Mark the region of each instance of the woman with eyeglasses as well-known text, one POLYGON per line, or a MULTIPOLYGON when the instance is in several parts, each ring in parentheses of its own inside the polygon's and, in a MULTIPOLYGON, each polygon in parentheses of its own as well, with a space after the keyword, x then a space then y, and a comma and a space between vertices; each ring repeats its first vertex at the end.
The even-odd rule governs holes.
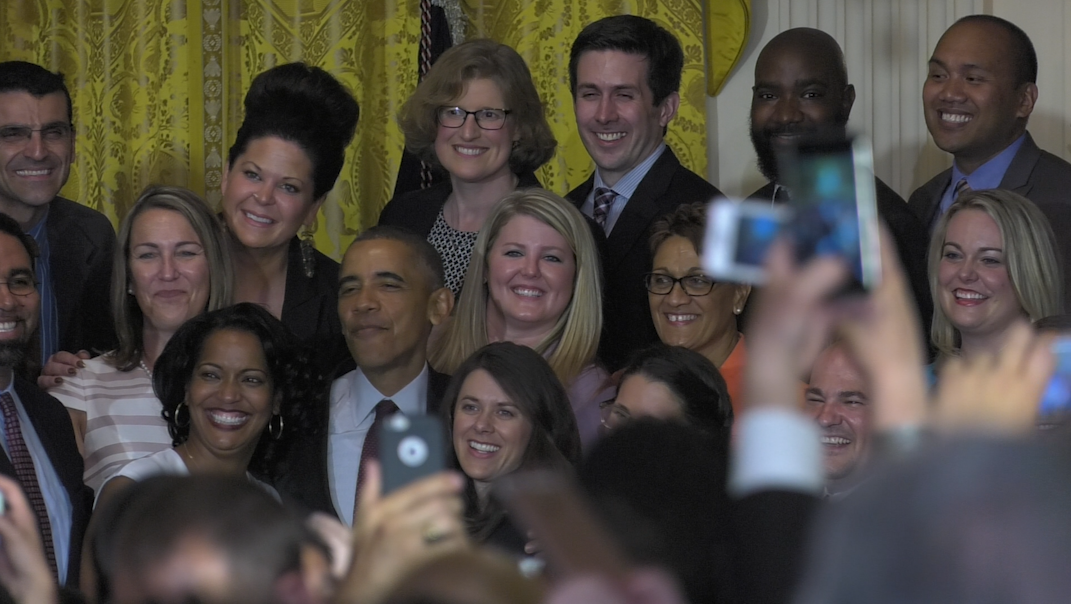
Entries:
POLYGON ((659 338, 665 344, 687 348, 698 352, 711 361, 725 379, 735 412, 739 413, 746 352, 743 336, 738 330, 737 317, 742 311, 751 291, 751 285, 715 281, 703 273, 701 258, 706 223, 705 208, 701 203, 681 206, 653 225, 650 245, 653 256, 652 270, 645 277, 651 314, 659 338))
POLYGON ((458 45, 443 53, 402 108, 399 119, 407 150, 433 169, 446 173, 448 180, 429 188, 406 193, 386 204, 378 223, 407 228, 426 237, 443 257, 447 286, 459 297, 477 234, 494 207, 515 188, 540 187, 532 172, 551 158, 557 145, 544 114, 544 109, 526 63, 514 49, 488 39, 478 39, 458 45))

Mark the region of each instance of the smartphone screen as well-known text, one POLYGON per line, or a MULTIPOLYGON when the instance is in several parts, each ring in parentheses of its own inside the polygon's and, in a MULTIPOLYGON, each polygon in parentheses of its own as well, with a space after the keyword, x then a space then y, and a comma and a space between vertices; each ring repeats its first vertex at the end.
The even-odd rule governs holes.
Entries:
POLYGON ((1054 341, 1052 348, 1056 361, 1056 369, 1043 395, 1039 410, 1039 416, 1044 417, 1067 414, 1071 409, 1071 336, 1061 336, 1054 341))
POLYGON ((761 267, 764 263, 770 247, 780 233, 782 226, 781 221, 773 214, 757 215, 741 214, 738 224, 734 260, 735 264, 761 267))
POLYGON ((872 289, 880 280, 880 250, 878 246, 878 224, 872 155, 869 144, 859 139, 839 139, 801 143, 798 148, 779 155, 779 164, 784 183, 790 192, 794 218, 787 229, 794 242, 799 259, 803 261, 817 255, 838 255, 846 260, 854 277, 854 288, 872 289))

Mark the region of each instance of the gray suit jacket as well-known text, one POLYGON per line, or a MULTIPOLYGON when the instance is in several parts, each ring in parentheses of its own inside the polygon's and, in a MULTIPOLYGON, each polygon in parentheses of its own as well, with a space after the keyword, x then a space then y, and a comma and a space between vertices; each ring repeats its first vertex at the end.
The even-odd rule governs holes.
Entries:
MULTIPOLYGON (((1056 235, 1057 250, 1064 277, 1065 303, 1065 312, 1071 311, 1071 307, 1068 303, 1067 286, 1071 281, 1071 237, 1067 236, 1071 229, 1071 163, 1039 148, 1027 131, 1023 143, 1008 168, 999 187, 1018 193, 1034 202, 1048 219, 1056 235)), ((951 168, 942 172, 911 194, 908 204, 925 226, 930 227, 935 220, 942 195, 951 182, 951 168)))

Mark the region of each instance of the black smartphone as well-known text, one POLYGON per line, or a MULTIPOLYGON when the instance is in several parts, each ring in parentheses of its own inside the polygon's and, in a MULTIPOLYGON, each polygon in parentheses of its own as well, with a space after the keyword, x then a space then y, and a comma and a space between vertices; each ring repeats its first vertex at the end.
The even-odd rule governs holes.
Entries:
POLYGON ((383 478, 383 495, 387 494, 416 480, 441 471, 445 468, 444 434, 441 420, 436 416, 425 415, 409 416, 397 413, 382 424, 379 439, 379 454, 383 478))
POLYGON ((881 275, 879 229, 872 152, 869 142, 860 137, 823 137, 802 140, 797 147, 788 149, 778 155, 778 163, 783 182, 790 194, 793 217, 786 228, 795 245, 798 258, 803 261, 817 255, 840 255, 848 263, 854 278, 850 289, 871 290, 879 284, 881 275))

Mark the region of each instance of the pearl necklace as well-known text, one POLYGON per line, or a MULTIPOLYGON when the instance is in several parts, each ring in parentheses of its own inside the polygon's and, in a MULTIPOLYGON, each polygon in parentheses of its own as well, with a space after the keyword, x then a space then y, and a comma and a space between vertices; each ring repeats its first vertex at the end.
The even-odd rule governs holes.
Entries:
POLYGON ((148 367, 144 361, 143 359, 139 361, 139 365, 151 380, 152 380, 153 376, 152 372, 148 367))

